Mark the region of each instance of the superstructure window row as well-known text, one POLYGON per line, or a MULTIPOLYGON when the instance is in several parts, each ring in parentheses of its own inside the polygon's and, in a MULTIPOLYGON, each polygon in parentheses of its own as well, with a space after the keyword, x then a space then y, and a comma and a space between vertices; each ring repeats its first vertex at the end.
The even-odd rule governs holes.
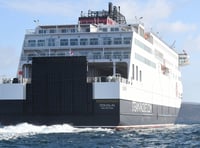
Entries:
POLYGON ((32 47, 53 46, 68 46, 89 45, 120 45, 124 44, 128 45, 132 43, 131 42, 132 38, 130 37, 123 37, 125 38, 119 37, 114 38, 110 37, 104 37, 102 38, 82 38, 80 39, 76 38, 66 39, 68 38, 59 39, 59 41, 55 38, 51 38, 44 40, 45 39, 33 40, 28 40, 26 44, 25 42, 25 47, 32 47))
POLYGON ((62 33, 73 33, 77 31, 75 30, 77 29, 73 28, 68 29, 64 28, 59 30, 57 29, 42 29, 38 30, 38 33, 41 34, 47 34, 50 33, 48 34, 62 33))
MULTIPOLYGON (((63 33, 72 33, 81 31, 77 28, 80 26, 71 26, 73 27, 65 28, 56 28, 56 27, 45 29, 42 28, 38 29, 37 33, 40 34, 48 34, 63 33)), ((106 28, 99 28, 99 31, 106 32, 118 32, 122 30, 121 28, 117 27, 113 27, 109 28, 105 27, 106 28)), ((90 28, 88 25, 88 28, 83 27, 83 28, 87 30, 84 31, 89 32, 90 28)), ((82 29, 82 27, 80 28, 82 29)))
POLYGON ((136 39, 135 40, 135 44, 147 52, 151 54, 152 54, 152 49, 151 48, 147 46, 143 43, 140 41, 136 39))
POLYGON ((135 53, 135 58, 138 60, 151 67, 156 68, 156 64, 150 60, 144 57, 139 54, 135 53))

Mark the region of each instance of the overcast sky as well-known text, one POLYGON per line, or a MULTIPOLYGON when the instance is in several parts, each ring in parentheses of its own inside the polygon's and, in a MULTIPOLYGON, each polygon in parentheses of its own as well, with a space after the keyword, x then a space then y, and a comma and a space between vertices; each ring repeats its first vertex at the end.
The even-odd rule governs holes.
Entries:
POLYGON ((5 75, 9 77, 15 77, 16 75, 23 42, 25 32, 26 34, 26 29, 34 29, 38 25, 34 23, 34 20, 39 20, 39 25, 62 24, 76 24, 81 11, 87 12, 89 10, 107 10, 108 2, 113 2, 114 5, 121 7, 121 11, 126 17, 128 23, 134 23, 136 18, 143 17, 142 22, 144 23, 146 30, 152 30, 157 34, 171 46, 175 41, 175 47, 178 52, 185 50, 190 56, 190 65, 186 67, 181 68, 184 90, 183 101, 192 102, 200 102, 198 91, 200 91, 200 71, 199 67, 200 61, 200 21, 199 12, 200 0, 0 0, 0 20, 1 18, 0 29, 0 76, 5 75))

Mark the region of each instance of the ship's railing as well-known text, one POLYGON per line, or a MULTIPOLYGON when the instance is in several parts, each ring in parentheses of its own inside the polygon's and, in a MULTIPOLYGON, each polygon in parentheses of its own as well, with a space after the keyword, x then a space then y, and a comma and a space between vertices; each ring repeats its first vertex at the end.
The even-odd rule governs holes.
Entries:
POLYGON ((87 81, 88 83, 99 82, 117 82, 126 83, 130 83, 127 81, 129 80, 120 76, 116 76, 118 75, 114 76, 106 76, 92 77, 87 77, 87 81))
POLYGON ((37 54, 33 54, 25 55, 21 56, 21 61, 31 61, 33 57, 43 57, 56 56, 54 57, 59 56, 86 56, 88 60, 89 59, 93 59, 97 60, 104 59, 110 60, 115 59, 123 60, 121 59, 130 59, 130 52, 128 51, 121 51, 115 52, 117 51, 103 52, 104 51, 98 52, 91 52, 75 51, 76 52, 70 51, 71 52, 67 51, 68 52, 64 52, 50 53, 52 52, 37 54))
POLYGON ((7 84, 12 82, 11 78, 0 77, 0 84, 7 84))
POLYGON ((51 26, 49 29, 48 26, 38 27, 34 30, 35 29, 27 29, 26 32, 27 35, 32 34, 41 34, 45 35, 62 34, 70 34, 90 32, 129 32, 136 31, 137 33, 136 25, 134 24, 118 24, 112 25, 98 24, 91 24, 86 26, 85 24, 83 25, 68 25, 60 27, 55 25, 56 26, 51 26))
POLYGON ((3 77, 0 76, 0 84, 7 84, 16 83, 20 83, 18 79, 17 78, 13 78, 3 77))
POLYGON ((27 31, 26 29, 26 34, 36 34, 36 33, 34 29, 28 29, 27 31))

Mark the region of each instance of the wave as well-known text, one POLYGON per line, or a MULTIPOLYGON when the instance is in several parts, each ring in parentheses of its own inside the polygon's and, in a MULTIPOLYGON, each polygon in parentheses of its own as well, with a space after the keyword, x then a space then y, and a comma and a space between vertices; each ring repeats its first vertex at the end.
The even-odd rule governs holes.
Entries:
POLYGON ((99 131, 106 132, 112 132, 112 129, 102 128, 77 128, 72 126, 68 124, 59 124, 47 126, 45 125, 35 125, 27 123, 21 123, 16 125, 2 126, 0 128, 0 140, 4 140, 15 139, 20 137, 24 137, 32 135, 41 134, 61 133, 70 133, 87 132, 101 132, 99 131))

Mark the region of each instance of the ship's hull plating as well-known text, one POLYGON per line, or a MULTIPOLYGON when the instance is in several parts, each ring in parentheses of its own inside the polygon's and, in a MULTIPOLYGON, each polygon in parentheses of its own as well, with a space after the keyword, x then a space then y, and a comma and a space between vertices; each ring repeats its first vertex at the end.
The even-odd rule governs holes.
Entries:
POLYGON ((92 127, 93 126, 115 127, 120 126, 137 126, 142 125, 140 126, 151 125, 172 124, 175 122, 179 109, 175 108, 168 107, 155 105, 151 104, 141 103, 125 100, 110 99, 104 99, 100 100, 94 100, 93 113, 79 115, 81 114, 73 115, 68 114, 64 115, 51 115, 45 114, 41 115, 35 114, 27 114, 22 112, 18 108, 23 106, 23 102, 21 100, 20 102, 16 101, 11 104, 8 102, 3 102, 5 103, 0 102, 1 112, 5 112, 5 110, 12 108, 12 112, 0 115, 0 120, 2 125, 15 124, 26 122, 35 124, 39 125, 43 124, 47 125, 58 124, 62 124, 66 123, 75 126, 82 126, 80 127, 88 126, 92 127), (4 108, 4 111, 2 106, 6 105, 8 109, 4 108))

